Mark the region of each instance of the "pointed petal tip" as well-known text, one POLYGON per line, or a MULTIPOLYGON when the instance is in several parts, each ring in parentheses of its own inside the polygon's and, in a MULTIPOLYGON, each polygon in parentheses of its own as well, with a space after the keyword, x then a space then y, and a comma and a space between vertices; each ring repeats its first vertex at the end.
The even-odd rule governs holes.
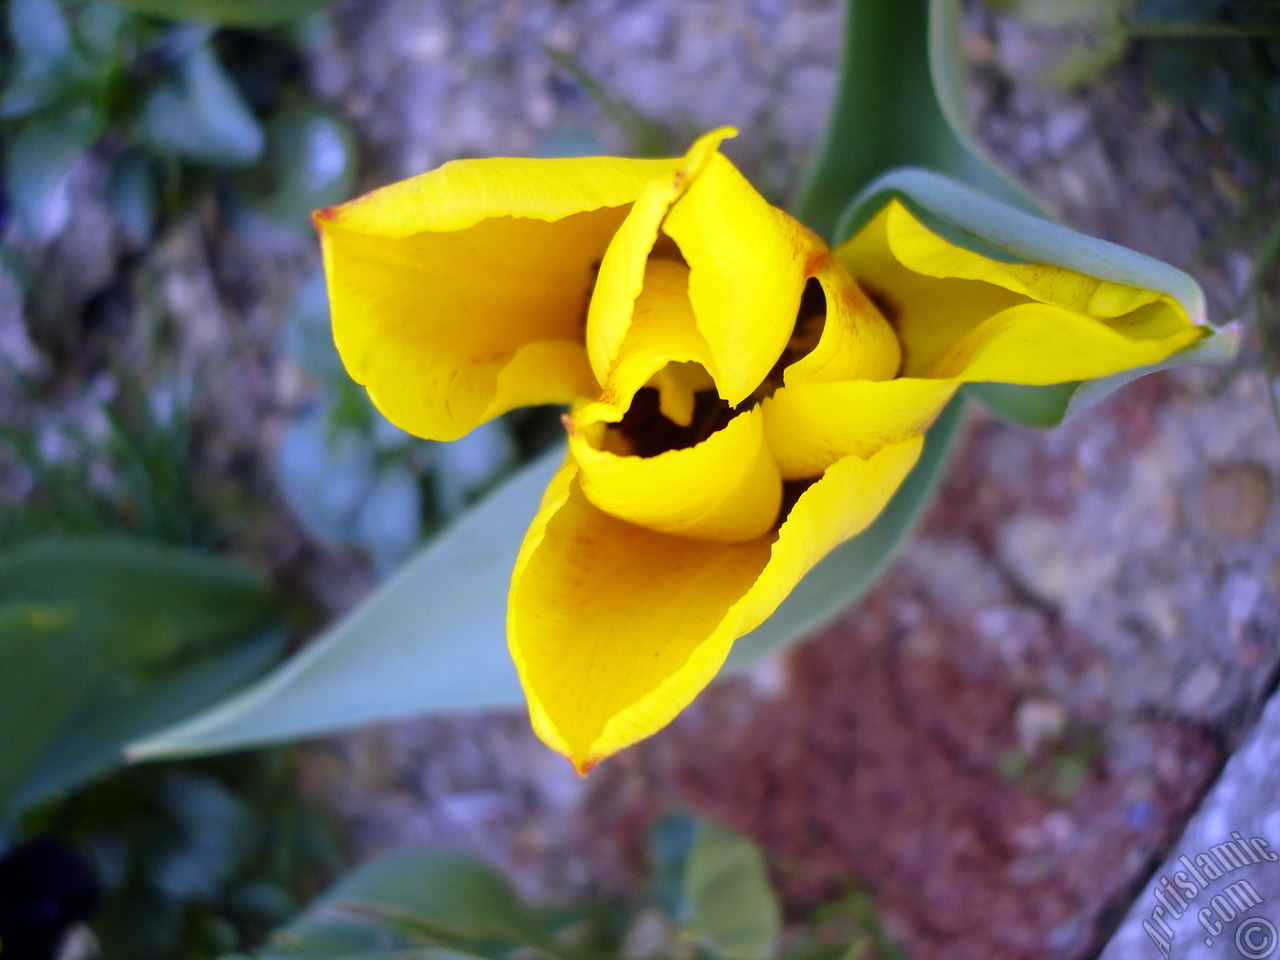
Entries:
POLYGON ((570 758, 570 761, 575 771, 580 778, 585 778, 596 768, 602 758, 598 757, 589 757, 582 760, 570 758))
POLYGON ((337 219, 338 215, 337 209, 333 207, 327 207, 313 211, 311 217, 313 225, 319 230, 323 230, 326 223, 337 219))

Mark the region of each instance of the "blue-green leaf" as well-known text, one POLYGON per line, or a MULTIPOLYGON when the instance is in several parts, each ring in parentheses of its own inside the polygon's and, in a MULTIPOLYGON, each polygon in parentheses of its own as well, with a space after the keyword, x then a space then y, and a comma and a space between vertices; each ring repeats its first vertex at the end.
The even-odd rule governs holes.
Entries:
POLYGON ((67 109, 45 115, 26 123, 7 148, 7 184, 17 220, 28 231, 39 232, 45 225, 53 198, 70 164, 96 142, 103 129, 104 121, 102 115, 88 104, 73 104, 67 109))
POLYGON ((421 712, 518 704, 524 700, 505 642, 506 597, 519 545, 563 453, 557 450, 526 468, 434 540, 369 599, 263 681, 214 710, 135 745, 130 752, 138 758, 205 753, 323 734, 354 725, 421 712))
POLYGON ((52 65, 67 58, 71 52, 71 35, 66 17, 58 0, 10 0, 8 14, 9 36, 19 60, 52 65))

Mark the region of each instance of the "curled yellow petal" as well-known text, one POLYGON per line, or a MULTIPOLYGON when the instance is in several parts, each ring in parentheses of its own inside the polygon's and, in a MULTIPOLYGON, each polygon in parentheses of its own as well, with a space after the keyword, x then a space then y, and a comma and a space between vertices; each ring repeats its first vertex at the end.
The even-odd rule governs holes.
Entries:
POLYGON ((601 261, 587 319, 586 340, 592 368, 599 382, 605 383, 610 377, 633 319, 633 307, 645 281, 646 263, 659 238, 659 229, 671 206, 699 176, 724 139, 736 135, 736 131, 726 126, 699 137, 682 159, 672 162, 674 168, 665 176, 655 177, 644 186, 601 261))
MULTIPOLYGON (((710 350, 697 325, 688 293, 689 269, 682 264, 662 259, 648 260, 643 277, 643 287, 628 308, 628 321, 618 358, 603 381, 599 400, 578 415, 581 422, 600 420, 615 422, 621 420, 636 393, 672 363, 696 363, 704 367, 711 362, 710 350)), ((680 385, 674 378, 658 384, 666 397, 680 385)))
MULTIPOLYGON (((782 497, 781 478, 764 438, 763 412, 758 408, 740 414, 699 444, 650 456, 619 455, 598 448, 585 431, 570 429, 570 453, 580 466, 580 484, 587 499, 609 514, 656 531, 697 538, 726 541, 747 541, 766 534, 776 522, 782 497)), ((597 424, 596 434, 605 429, 597 424)))
POLYGON ((824 319, 820 338, 812 350, 785 368, 784 381, 789 384, 848 380, 885 380, 897 375, 901 360, 901 352, 895 332, 866 294, 829 251, 811 260, 809 275, 819 283, 823 298, 824 319))
POLYGON ((508 616, 509 643, 528 699, 534 728, 548 745, 567 756, 580 772, 666 725, 713 679, 735 639, 762 623, 816 562, 838 544, 864 529, 881 511, 919 456, 922 440, 918 436, 884 448, 868 459, 849 457, 837 463, 800 495, 778 533, 742 543, 720 543, 662 533, 620 520, 596 508, 584 494, 572 457, 553 481, 522 548, 513 576, 508 616))
MULTIPOLYGON (((1056 305, 1033 303, 1008 308, 983 322, 939 357, 925 375, 963 382, 995 382, 1016 384, 1043 385, 1098 378, 1157 363, 1204 336, 1206 329, 1187 324, 1156 336, 1134 337, 1096 319, 1056 305)), ((1166 318, 1157 315, 1149 325, 1136 318, 1132 327, 1162 330, 1167 329, 1166 318)), ((1137 313, 1158 312, 1145 307, 1137 313)))
POLYGON ((984 256, 949 242, 923 225, 900 201, 893 200, 835 254, 895 327, 903 349, 903 376, 954 377, 969 381, 997 379, 1012 383, 1046 384, 1100 376, 1092 370, 1112 372, 1161 360, 1205 334, 1170 296, 1047 265, 1010 262, 984 256), (985 358, 983 366, 969 369, 961 357, 985 358), (1057 323, 1069 328, 1056 335, 1050 330, 1057 323), (992 362, 996 353, 1006 358, 998 364, 992 362))
POLYGON ((834 463, 848 456, 868 457, 885 446, 925 432, 958 388, 957 381, 902 378, 882 381, 863 380, 807 383, 781 387, 763 406, 766 435, 777 466, 785 480, 818 476, 834 463))
POLYGON ((668 213, 662 228, 676 243, 690 269, 689 293, 698 326, 711 351, 711 371, 722 398, 735 407, 755 391, 772 369, 791 336, 811 261, 826 253, 827 246, 794 219, 769 205, 722 154, 711 155, 704 168, 668 213))
POLYGON ((347 369, 389 419, 414 435, 450 440, 520 402, 567 402, 595 391, 586 353, 583 327, 597 266, 636 197, 652 179, 672 176, 678 162, 606 158, 523 160, 505 158, 456 162, 315 215, 326 265, 335 340, 347 369))

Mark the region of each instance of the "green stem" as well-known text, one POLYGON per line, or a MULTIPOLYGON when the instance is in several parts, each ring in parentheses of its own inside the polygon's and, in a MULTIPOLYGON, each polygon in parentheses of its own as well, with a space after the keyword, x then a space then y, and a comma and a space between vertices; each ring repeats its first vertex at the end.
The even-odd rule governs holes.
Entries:
POLYGON ((963 105, 964 70, 960 54, 960 10, 958 0, 849 0, 846 8, 845 41, 835 98, 825 140, 815 155, 794 208, 797 217, 823 236, 829 237, 844 208, 859 191, 882 173, 897 166, 921 166, 946 174, 1022 208, 1035 209, 1035 202, 985 158, 968 128, 963 105))

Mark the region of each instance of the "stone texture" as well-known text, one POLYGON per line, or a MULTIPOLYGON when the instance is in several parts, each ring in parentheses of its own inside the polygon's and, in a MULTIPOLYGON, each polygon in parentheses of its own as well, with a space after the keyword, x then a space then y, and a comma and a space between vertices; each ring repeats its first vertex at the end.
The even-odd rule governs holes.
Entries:
POLYGON ((1173 847, 1137 897, 1116 935, 1100 955, 1099 960, 1118 960, 1162 954, 1171 960, 1208 960, 1243 957, 1247 960, 1263 960, 1280 952, 1277 926, 1280 922, 1280 811, 1280 698, 1273 698, 1241 747, 1231 757, 1214 786, 1173 847), (1222 877, 1213 878, 1212 866, 1222 869, 1222 877), (1234 846, 1234 851, 1223 851, 1222 844, 1234 846), (1259 837, 1265 845, 1249 843, 1259 837))

